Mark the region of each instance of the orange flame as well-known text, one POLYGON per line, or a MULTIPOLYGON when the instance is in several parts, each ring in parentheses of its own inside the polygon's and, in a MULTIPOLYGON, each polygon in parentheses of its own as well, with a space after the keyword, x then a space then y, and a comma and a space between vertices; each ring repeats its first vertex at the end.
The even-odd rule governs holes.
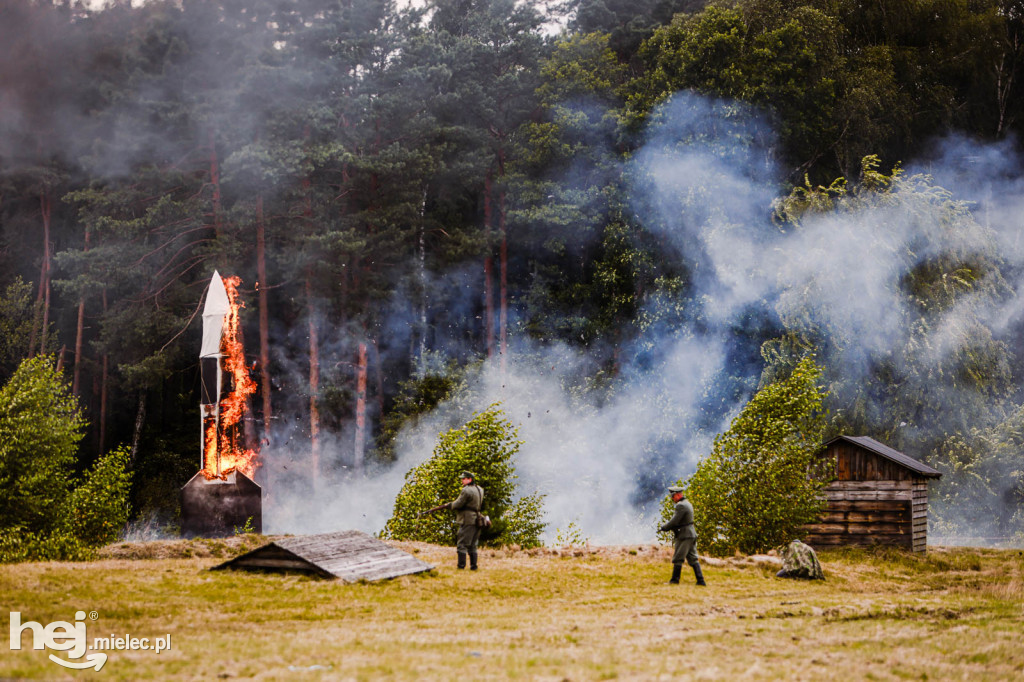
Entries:
POLYGON ((204 464, 202 473, 207 479, 226 478, 227 474, 236 470, 251 478, 260 464, 257 460, 258 451, 239 445, 239 425, 246 414, 247 400, 256 390, 256 385, 250 376, 245 362, 243 346, 239 338, 239 310, 245 305, 238 300, 237 288, 242 280, 236 276, 223 279, 229 302, 229 312, 225 317, 220 350, 221 354, 220 368, 229 375, 232 388, 219 402, 219 429, 217 419, 211 418, 204 422, 204 464))

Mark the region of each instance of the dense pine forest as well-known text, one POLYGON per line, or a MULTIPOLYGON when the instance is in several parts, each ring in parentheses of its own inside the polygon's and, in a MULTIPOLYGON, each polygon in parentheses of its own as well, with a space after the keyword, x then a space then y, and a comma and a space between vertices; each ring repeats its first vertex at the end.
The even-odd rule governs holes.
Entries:
POLYGON ((869 435, 944 472, 932 491, 933 533, 1007 539, 1024 537, 1024 203, 1020 137, 1024 108, 1024 3, 1019 0, 519 0, 146 0, 110 0, 100 7, 62 0, 0 0, 0 386, 30 357, 50 355, 76 395, 87 423, 76 461, 80 471, 119 445, 130 450, 133 523, 174 527, 178 488, 199 470, 199 355, 202 303, 213 272, 241 277, 243 337, 257 391, 246 435, 260 445, 268 531, 381 528, 406 471, 425 457, 439 432, 496 403, 520 426, 522 483, 545 497, 549 526, 612 541, 642 536, 666 484, 688 475, 752 394, 812 356, 823 370, 828 434, 869 435))

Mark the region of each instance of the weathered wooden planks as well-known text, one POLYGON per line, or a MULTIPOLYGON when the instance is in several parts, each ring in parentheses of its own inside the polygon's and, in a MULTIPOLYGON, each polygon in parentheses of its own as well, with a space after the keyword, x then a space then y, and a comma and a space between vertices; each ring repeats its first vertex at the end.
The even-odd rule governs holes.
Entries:
POLYGON ((888 490, 883 490, 873 491, 869 490, 847 491, 834 491, 826 489, 824 493, 826 500, 833 500, 866 501, 883 501, 900 500, 909 502, 912 500, 910 491, 888 490))
POLYGON ((913 491, 913 482, 908 480, 903 481, 891 480, 869 481, 845 480, 836 480, 829 484, 828 488, 834 490, 857 491, 877 490, 878 491, 888 490, 913 491))
POLYGON ((910 527, 904 523, 874 523, 824 523, 810 524, 806 526, 812 533, 860 535, 901 535, 910 531, 910 527))
POLYGON ((887 545, 901 547, 909 549, 913 547, 912 539, 909 534, 893 534, 852 535, 843 533, 844 534, 818 534, 808 538, 808 543, 815 547, 862 546, 887 545))
POLYGON ((825 444, 820 456, 834 463, 836 478, 822 492, 827 508, 816 523, 805 526, 810 544, 822 546, 890 544, 922 552, 926 546, 927 518, 927 480, 941 476, 939 472, 870 438, 840 436, 825 444))
POLYGON ((433 566, 418 559, 407 553, 359 531, 342 531, 333 533, 283 538, 214 567, 216 569, 232 568, 253 569, 290 569, 310 571, 329 578, 338 578, 348 582, 380 580, 432 570, 433 566))
POLYGON ((887 523, 898 524, 907 522, 905 510, 877 511, 864 511, 860 510, 840 511, 831 509, 819 518, 819 523, 844 523, 848 522, 861 523, 887 523))
POLYGON ((854 443, 840 441, 832 446, 830 450, 835 458, 837 479, 844 481, 869 481, 886 482, 903 481, 910 482, 914 474, 901 465, 867 450, 854 443))
POLYGON ((843 511, 878 512, 895 511, 902 512, 906 507, 905 501, 895 500, 842 500, 834 499, 828 501, 828 510, 836 512, 843 511))
POLYGON ((836 478, 840 480, 871 481, 916 480, 941 477, 941 473, 933 468, 917 460, 891 448, 869 437, 838 436, 824 445, 820 456, 835 463, 836 478))

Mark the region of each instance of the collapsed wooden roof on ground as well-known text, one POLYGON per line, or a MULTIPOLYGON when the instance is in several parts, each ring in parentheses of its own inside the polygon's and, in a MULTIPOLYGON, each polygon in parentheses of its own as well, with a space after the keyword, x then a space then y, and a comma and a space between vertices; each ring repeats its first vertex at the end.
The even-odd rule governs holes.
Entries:
POLYGON ((381 580, 433 570, 433 566, 360 531, 352 530, 320 534, 286 537, 275 541, 218 565, 213 570, 229 568, 256 570, 289 570, 308 571, 327 578, 336 578, 349 582, 381 580))

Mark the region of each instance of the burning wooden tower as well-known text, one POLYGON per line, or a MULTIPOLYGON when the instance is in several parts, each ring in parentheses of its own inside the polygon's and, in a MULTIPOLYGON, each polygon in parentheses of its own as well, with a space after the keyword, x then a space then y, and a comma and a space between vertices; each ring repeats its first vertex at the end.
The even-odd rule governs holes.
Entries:
POLYGON ((234 534, 236 528, 248 527, 262 533, 262 490, 252 479, 256 468, 258 452, 246 442, 243 425, 248 399, 257 389, 249 374, 239 336, 239 306, 237 289, 240 279, 236 277, 225 279, 214 271, 203 313, 203 332, 200 356, 201 378, 200 415, 201 420, 200 439, 201 446, 200 471, 181 489, 182 535, 215 537, 234 534))

